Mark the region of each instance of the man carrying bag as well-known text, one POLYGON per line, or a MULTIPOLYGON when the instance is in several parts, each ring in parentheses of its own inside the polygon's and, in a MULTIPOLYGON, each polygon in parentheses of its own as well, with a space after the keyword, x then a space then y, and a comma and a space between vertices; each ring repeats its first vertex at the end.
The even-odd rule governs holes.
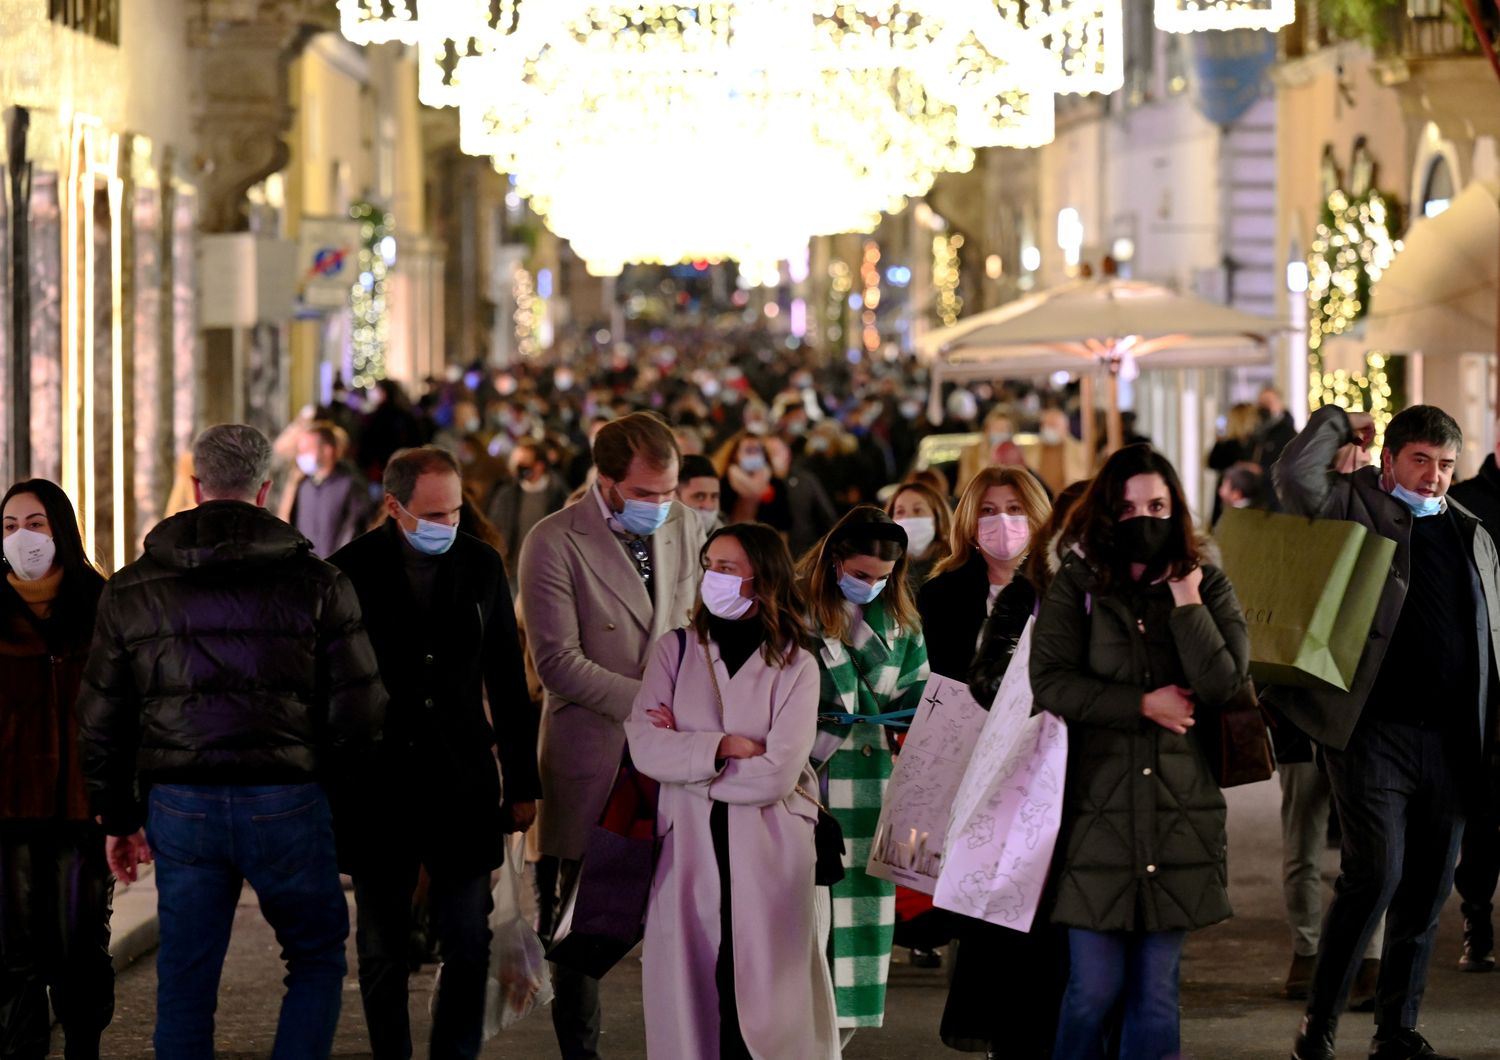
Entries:
POLYGON ((1371 1055, 1376 1060, 1442 1060, 1415 1029, 1440 910, 1450 891, 1466 803, 1482 785, 1481 756, 1489 738, 1494 659, 1500 648, 1500 563, 1493 540, 1472 514, 1446 498, 1463 434, 1452 417, 1432 406, 1416 406, 1399 413, 1387 427, 1381 465, 1342 475, 1333 468, 1340 448, 1355 440, 1368 447, 1375 427, 1370 415, 1329 407, 1317 410, 1271 471, 1280 500, 1290 514, 1355 521, 1398 543, 1396 553, 1351 689, 1278 689, 1269 698, 1300 728, 1322 745, 1343 828, 1341 872, 1325 925, 1306 1014, 1292 1051, 1295 1060, 1332 1060, 1337 1019, 1345 1005, 1364 947, 1389 906, 1371 1055))

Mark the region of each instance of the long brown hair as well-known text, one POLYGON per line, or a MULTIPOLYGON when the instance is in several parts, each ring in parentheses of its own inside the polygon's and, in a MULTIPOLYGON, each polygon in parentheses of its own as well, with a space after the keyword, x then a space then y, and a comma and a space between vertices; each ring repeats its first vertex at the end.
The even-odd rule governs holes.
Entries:
POLYGON ((1063 537, 1064 546, 1077 545, 1100 581, 1100 592, 1107 592, 1117 584, 1129 582, 1130 561, 1119 555, 1114 541, 1127 481, 1139 475, 1159 475, 1165 483, 1173 505, 1169 520, 1174 528, 1163 554, 1147 568, 1146 579, 1153 581, 1164 576, 1174 579, 1190 573, 1201 561, 1195 527, 1178 474, 1169 460, 1147 444, 1134 444, 1116 451, 1105 463, 1069 515, 1063 537))
POLYGON ((1055 497, 1050 516, 1040 529, 1035 532, 1030 553, 1023 566, 1021 572, 1033 585, 1039 597, 1044 595, 1054 575, 1053 559, 1051 552, 1054 540, 1060 537, 1070 514, 1089 486, 1089 480, 1079 480, 1068 485, 1055 497))
POLYGON ((927 482, 922 480, 909 480, 899 485, 891 496, 885 510, 893 519, 897 500, 905 493, 914 493, 925 502, 934 514, 935 536, 932 546, 934 567, 944 561, 950 553, 953 516, 948 499, 942 495, 927 482))
MULTIPOLYGON (((782 535, 764 523, 734 523, 714 531, 700 551, 700 565, 706 568, 709 546, 720 537, 733 537, 743 547, 752 566, 757 614, 765 635, 761 654, 768 665, 779 668, 786 666, 798 648, 813 651, 815 642, 803 618, 804 608, 798 590, 791 555, 782 535)), ((710 613, 702 601, 701 594, 691 623, 700 641, 707 642, 710 613)))
POLYGON ((846 601, 834 572, 835 564, 856 556, 866 556, 895 564, 881 596, 887 615, 901 630, 914 631, 920 628, 920 621, 906 576, 909 559, 904 533, 884 511, 872 505, 859 505, 849 511, 800 561, 797 572, 801 588, 813 626, 826 637, 832 637, 848 643, 852 633, 846 601))
POLYGON ((979 471, 965 488, 958 504, 952 524, 949 556, 932 570, 932 577, 967 566, 975 552, 980 509, 985 495, 991 488, 1006 486, 1014 489, 1026 514, 1032 536, 1030 548, 1034 551, 1039 545, 1038 534, 1051 515, 1052 506, 1042 485, 1030 471, 1019 465, 992 465, 979 471))

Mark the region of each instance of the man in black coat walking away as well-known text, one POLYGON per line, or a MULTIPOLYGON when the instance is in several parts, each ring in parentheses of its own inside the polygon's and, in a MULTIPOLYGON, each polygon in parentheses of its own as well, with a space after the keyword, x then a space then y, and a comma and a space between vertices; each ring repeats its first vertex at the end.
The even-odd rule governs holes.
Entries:
POLYGON ((411 1057, 407 955, 414 892, 422 866, 428 871, 430 919, 444 961, 430 1041, 433 1058, 477 1058, 481 1045, 489 946, 490 873, 503 862, 505 832, 529 828, 540 788, 536 762, 537 720, 526 684, 512 601, 501 557, 488 545, 456 530, 463 501, 460 467, 443 449, 425 447, 395 453, 383 474, 387 523, 350 543, 331 558, 356 588, 391 700, 372 786, 340 835, 341 858, 355 885, 360 986, 375 1060, 411 1057))
POLYGON ((271 485, 271 446, 249 425, 220 425, 204 431, 193 445, 195 507, 163 521, 146 538, 144 556, 115 574, 101 598, 94 642, 79 700, 80 750, 92 811, 103 819, 110 865, 122 881, 134 881, 137 864, 155 854, 160 929, 155 1050, 162 1060, 211 1056, 219 977, 243 883, 250 882, 282 948, 288 971, 275 1048, 276 1057, 328 1057, 341 1007, 349 910, 338 877, 330 803, 321 784, 356 773, 378 737, 385 700, 353 588, 341 573, 312 555, 310 541, 262 508, 271 485))
MULTIPOLYGON (((1480 973, 1493 971, 1496 965, 1494 950, 1493 899, 1500 880, 1500 752, 1492 742, 1486 764, 1487 782, 1486 798, 1472 810, 1466 825, 1454 882, 1461 899, 1464 919, 1464 943, 1458 966, 1462 971, 1480 973)), ((1452 487, 1449 495, 1477 515, 1492 536, 1500 532, 1500 434, 1494 451, 1486 457, 1477 476, 1452 487)))

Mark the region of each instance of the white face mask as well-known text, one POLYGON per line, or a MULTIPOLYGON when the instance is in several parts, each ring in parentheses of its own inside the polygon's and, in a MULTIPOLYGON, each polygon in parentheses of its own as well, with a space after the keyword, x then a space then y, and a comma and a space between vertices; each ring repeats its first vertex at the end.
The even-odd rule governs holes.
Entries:
POLYGON ((934 542, 936 533, 934 517, 912 517, 895 521, 906 532, 908 540, 908 554, 914 557, 922 557, 934 542))
POLYGON ((1061 444, 1064 440, 1063 433, 1055 428, 1049 427, 1043 427, 1040 432, 1041 441, 1044 445, 1053 446, 1061 444))
POLYGON ((297 466, 304 476, 311 477, 315 476, 318 470, 318 460, 315 454, 299 454, 296 459, 297 466))
POLYGON ((705 607, 715 616, 727 620, 737 620, 743 617, 754 604, 754 600, 742 595, 742 586, 747 580, 727 573, 709 570, 705 572, 702 583, 702 596, 705 607))
POLYGON ((720 512, 716 509, 702 509, 694 508, 693 510, 700 521, 706 534, 711 532, 716 528, 719 518, 720 512))
POLYGON ((26 581, 34 581, 43 577, 51 570, 55 557, 55 542, 48 535, 22 528, 4 538, 3 551, 5 558, 19 579, 26 581))

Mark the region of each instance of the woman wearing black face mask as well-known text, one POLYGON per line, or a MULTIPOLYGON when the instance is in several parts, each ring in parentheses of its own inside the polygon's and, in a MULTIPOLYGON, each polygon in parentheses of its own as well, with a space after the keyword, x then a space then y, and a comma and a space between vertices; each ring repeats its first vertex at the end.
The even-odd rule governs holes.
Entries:
POLYGON ((1043 600, 1032 638, 1031 675, 1036 706, 1062 717, 1068 724, 1069 751, 1052 920, 1068 927, 1071 966, 1052 1056, 1057 1060, 1093 1060, 1104 1057, 1105 1014, 1123 1002, 1121 1054, 1150 1059, 1179 1055, 1178 972, 1185 933, 1228 918, 1225 803, 1209 769, 1207 754, 1218 751, 1217 709, 1235 697, 1248 679, 1248 635, 1234 592, 1223 572, 1203 564, 1179 479, 1170 462, 1146 445, 1134 445, 1112 455, 1068 518, 1063 542, 1071 550, 1043 600))

